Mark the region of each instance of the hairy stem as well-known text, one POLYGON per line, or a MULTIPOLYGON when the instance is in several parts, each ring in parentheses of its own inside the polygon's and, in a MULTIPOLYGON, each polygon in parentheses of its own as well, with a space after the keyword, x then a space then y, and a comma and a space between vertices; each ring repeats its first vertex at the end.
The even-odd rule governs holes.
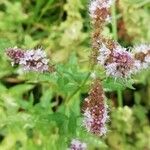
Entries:
MULTIPOLYGON (((117 17, 116 10, 116 5, 115 0, 114 2, 111 9, 112 17, 112 25, 113 37, 116 42, 118 40, 117 31, 117 19, 116 15, 117 17)), ((118 105, 121 107, 123 107, 122 90, 118 89, 117 91, 118 99, 118 105)))

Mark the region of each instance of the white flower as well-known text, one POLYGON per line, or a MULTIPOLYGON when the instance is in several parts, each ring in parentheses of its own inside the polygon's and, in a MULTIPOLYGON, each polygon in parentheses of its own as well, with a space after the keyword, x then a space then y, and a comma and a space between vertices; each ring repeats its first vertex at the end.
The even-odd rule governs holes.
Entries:
POLYGON ((49 60, 45 58, 43 60, 42 58, 42 63, 47 64, 48 64, 49 60))
POLYGON ((107 9, 111 6, 113 1, 111 0, 92 0, 89 7, 90 16, 93 18, 103 18, 103 20, 108 21, 110 21, 110 18, 108 13, 106 17, 105 15, 105 19, 104 18, 104 16, 99 16, 103 14, 104 13, 101 14, 96 12, 100 10, 109 13, 107 11, 107 9))
POLYGON ((26 63, 27 60, 25 58, 21 58, 19 64, 22 65, 26 65, 27 61, 26 63))
POLYGON ((69 149, 72 150, 86 150, 87 148, 87 144, 80 141, 76 139, 74 139, 71 141, 71 145, 69 149))
MULTIPOLYGON (((89 11, 91 16, 94 16, 95 12, 98 7, 99 9, 99 2, 97 0, 95 1, 91 1, 91 3, 89 7, 89 11)), ((94 18, 96 17, 92 17, 94 18)))
POLYGON ((101 4, 101 8, 107 8, 111 7, 112 3, 113 5, 113 0, 100 0, 102 1, 99 0, 101 4))
POLYGON ((28 50, 24 52, 24 57, 20 59, 19 65, 20 64, 23 68, 24 70, 29 71, 34 71, 41 72, 48 71, 48 67, 49 69, 48 64, 49 60, 46 58, 46 54, 42 49, 39 49, 35 50, 28 50))
POLYGON ((134 66, 136 67, 134 68, 138 67, 138 68, 137 72, 143 70, 141 69, 146 69, 150 67, 150 45, 146 44, 142 44, 138 46, 136 46, 133 48, 133 52, 132 52, 134 56, 135 60, 134 66))
POLYGON ((134 46, 133 48, 133 52, 136 53, 140 53, 141 52, 145 54, 149 51, 147 50, 150 50, 150 45, 148 44, 142 44, 140 45, 134 46))
POLYGON ((103 43, 102 45, 99 51, 100 51, 100 53, 97 59, 99 64, 103 65, 106 71, 106 75, 108 76, 112 76, 116 78, 130 77, 133 73, 135 70, 134 65, 133 67, 134 61, 133 55, 129 52, 125 50, 127 49, 122 47, 117 43, 116 44, 112 50, 110 51, 103 43))
POLYGON ((92 72, 90 76, 92 79, 96 79, 96 73, 94 72, 92 72))
POLYGON ((105 61, 108 59, 111 52, 103 43, 99 50, 99 56, 97 58, 99 64, 104 65, 105 61))
POLYGON ((84 111, 84 115, 83 113, 84 117, 83 124, 86 128, 89 133, 91 131, 91 127, 93 120, 92 115, 91 117, 91 113, 88 109, 88 108, 84 111))
POLYGON ((32 58, 34 54, 34 50, 27 50, 25 53, 24 59, 27 60, 33 59, 32 58))
POLYGON ((150 55, 147 55, 144 60, 146 63, 150 63, 150 55))

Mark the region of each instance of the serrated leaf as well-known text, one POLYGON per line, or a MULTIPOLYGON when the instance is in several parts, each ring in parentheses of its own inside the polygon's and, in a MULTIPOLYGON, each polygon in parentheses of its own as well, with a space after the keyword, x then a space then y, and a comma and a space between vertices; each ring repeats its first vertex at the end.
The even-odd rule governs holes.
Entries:
POLYGON ((55 121, 56 122, 59 129, 59 133, 62 134, 67 134, 68 130, 67 132, 68 128, 66 127, 68 127, 67 123, 68 125, 68 117, 65 115, 61 113, 53 113, 55 114, 48 115, 49 122, 50 121, 55 121))

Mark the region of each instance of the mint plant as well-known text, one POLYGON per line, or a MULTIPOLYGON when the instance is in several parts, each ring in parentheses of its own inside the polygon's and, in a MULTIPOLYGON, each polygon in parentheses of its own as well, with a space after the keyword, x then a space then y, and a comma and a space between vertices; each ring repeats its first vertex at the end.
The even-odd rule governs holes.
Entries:
MULTIPOLYGON (((121 128, 127 125, 121 125, 128 120, 133 124, 132 111, 127 107, 123 107, 122 91, 126 88, 135 89, 132 85, 136 82, 132 78, 138 73, 149 69, 150 65, 150 44, 143 44, 129 48, 123 47, 117 40, 115 16, 115 1, 111 0, 91 0, 89 6, 89 14, 91 21, 92 28, 91 47, 91 55, 87 61, 89 66, 86 69, 79 66, 79 62, 75 53, 70 56, 66 63, 54 63, 49 54, 41 48, 20 48, 16 47, 6 48, 5 53, 10 60, 14 70, 8 74, 7 80, 16 85, 12 87, 0 85, 0 89, 2 93, 0 97, 2 107, 0 110, 2 112, 1 117, 1 123, 0 128, 4 136, 8 134, 8 137, 2 146, 4 150, 7 149, 34 149, 63 150, 67 149, 74 150, 82 150, 98 148, 108 149, 107 145, 103 141, 111 131, 110 126, 112 121, 112 127, 117 128, 117 131, 121 133, 124 141, 125 141, 125 133, 131 134, 131 126, 126 130, 121 128), (107 91, 117 91, 119 110, 111 113, 113 104, 107 100, 107 91), (104 28, 108 25, 112 25, 113 34, 112 38, 108 37, 104 34, 104 28), (7 147, 8 143, 7 142, 12 139, 13 144, 7 147), (13 76, 17 77, 14 80, 13 76), (115 113, 118 116, 115 118, 115 113), (128 117, 125 116, 127 112, 128 117)), ((60 43, 68 50, 72 43, 73 38, 63 38, 67 35, 75 34, 74 40, 78 40, 78 35, 76 35, 82 28, 79 21, 83 21, 78 12, 75 16, 69 8, 78 3, 77 11, 82 6, 79 1, 72 0, 66 5, 65 9, 69 9, 69 18, 72 16, 79 20, 69 28, 65 33, 60 43), (76 25, 80 29, 74 30, 76 25), (67 46, 66 42, 70 43, 67 46)), ((41 2, 37 2, 36 8, 39 8, 44 4, 41 2)), ((67 27, 66 26, 65 22, 62 27, 63 28, 67 27)), ((86 36, 82 35, 82 41, 86 36)), ((53 37, 55 40, 56 36, 54 33, 53 37)), ((12 68, 7 64, 11 71, 12 68)), ((139 111, 135 108, 135 112, 139 111)), ((112 144, 109 138, 108 141, 112 144)), ((142 115, 145 116, 146 112, 142 115)), ((70 18, 68 22, 71 22, 70 18)), ((47 10, 42 10, 43 12, 47 10)), ((29 24, 28 31, 30 26, 29 24)))

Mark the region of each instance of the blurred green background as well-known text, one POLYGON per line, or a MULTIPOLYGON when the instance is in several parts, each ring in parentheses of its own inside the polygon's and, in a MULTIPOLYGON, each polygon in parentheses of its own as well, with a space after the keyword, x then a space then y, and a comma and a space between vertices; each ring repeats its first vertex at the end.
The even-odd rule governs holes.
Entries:
MULTIPOLYGON (((112 80, 103 81, 103 83, 110 108, 110 121, 108 124, 108 133, 104 138, 97 137, 85 132, 82 128, 81 121, 81 105, 89 90, 90 79, 80 88, 90 71, 89 66, 89 57, 91 53, 91 36, 92 28, 88 12, 88 6, 90 2, 87 0, 0 0, 0 150, 66 150, 72 138, 77 138, 87 143, 90 150, 150 150, 150 72, 147 70, 133 77, 133 87, 129 86, 125 86, 119 83, 114 84, 112 80), (34 48, 42 46, 45 50, 52 63, 56 65, 58 73, 46 74, 24 73, 16 67, 12 68, 8 59, 5 54, 5 48, 16 46, 27 49, 34 48), (117 89, 121 89, 121 95, 117 93, 117 89), (119 98, 123 102, 121 107, 119 102, 119 98)), ((114 18, 117 24, 118 41, 124 46, 130 47, 135 44, 146 43, 150 42, 150 29, 149 25, 150 17, 150 0, 116 0, 116 13, 114 18)), ((104 34, 109 37, 113 37, 111 22, 104 28, 104 34)), ((101 70, 97 69, 98 74, 101 75, 101 70)))

